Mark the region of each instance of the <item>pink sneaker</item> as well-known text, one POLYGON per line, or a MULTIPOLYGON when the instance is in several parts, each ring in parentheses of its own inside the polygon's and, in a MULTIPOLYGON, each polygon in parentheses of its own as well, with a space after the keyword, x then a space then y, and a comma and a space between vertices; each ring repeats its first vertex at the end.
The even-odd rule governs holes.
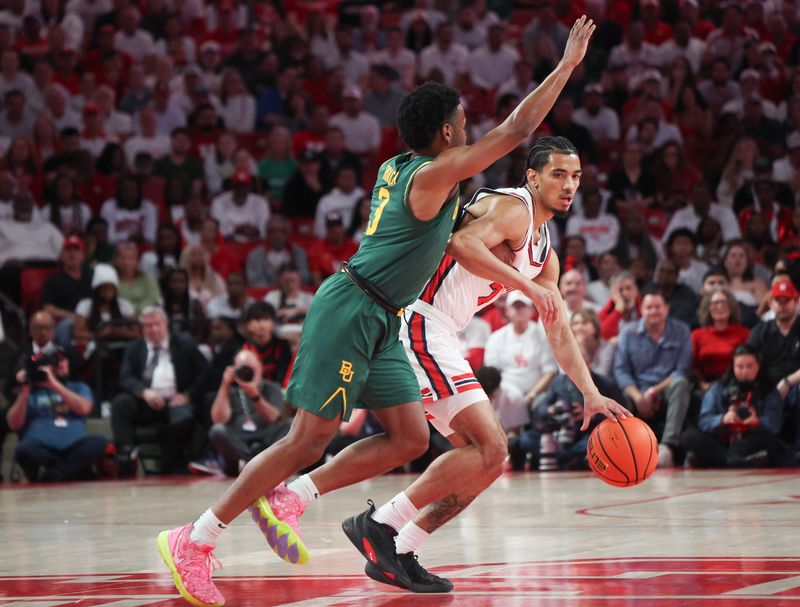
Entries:
POLYGON ((188 602, 198 607, 222 607, 226 600, 211 580, 211 575, 216 567, 222 564, 212 555, 213 545, 193 543, 189 538, 192 528, 192 523, 182 527, 161 532, 157 539, 158 549, 164 562, 172 573, 175 585, 179 593, 188 602))
POLYGON ((284 484, 280 484, 264 497, 260 497, 253 505, 247 508, 252 518, 266 538, 268 544, 279 557, 290 564, 306 564, 310 559, 310 554, 304 545, 299 534, 299 519, 305 509, 305 505, 296 493, 287 489, 284 484))

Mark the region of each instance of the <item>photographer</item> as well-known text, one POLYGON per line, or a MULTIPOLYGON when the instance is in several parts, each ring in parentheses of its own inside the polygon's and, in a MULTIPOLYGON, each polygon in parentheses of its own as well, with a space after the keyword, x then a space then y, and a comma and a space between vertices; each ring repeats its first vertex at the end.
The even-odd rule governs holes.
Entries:
POLYGON ((92 467, 103 457, 107 440, 101 435, 86 435, 86 419, 92 408, 92 393, 84 382, 69 381, 70 370, 68 357, 60 350, 52 349, 30 355, 24 368, 17 373, 16 378, 21 385, 16 399, 7 412, 7 421, 10 429, 19 433, 20 439, 15 452, 15 457, 29 481, 61 481, 88 478, 93 475, 92 467))
POLYGON ((291 421, 281 419, 283 406, 280 385, 262 378, 262 366, 259 358, 253 351, 241 350, 234 359, 234 365, 225 369, 221 384, 211 409, 212 426, 209 432, 209 438, 214 448, 222 460, 224 474, 234 477, 238 475, 240 460, 248 461, 288 433, 291 421))
POLYGON ((750 345, 742 344, 735 348, 731 365, 721 380, 713 384, 703 398, 699 421, 699 429, 687 429, 682 436, 682 446, 691 454, 690 459, 699 467, 746 467, 787 465, 785 450, 777 437, 781 427, 783 403, 778 391, 773 388, 765 373, 761 373, 761 367, 757 350, 750 345))

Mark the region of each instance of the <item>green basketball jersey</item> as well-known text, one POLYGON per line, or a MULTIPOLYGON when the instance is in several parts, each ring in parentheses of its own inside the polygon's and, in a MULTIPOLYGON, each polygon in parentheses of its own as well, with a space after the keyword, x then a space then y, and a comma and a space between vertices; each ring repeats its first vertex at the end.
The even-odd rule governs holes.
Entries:
POLYGON ((411 152, 392 157, 381 165, 372 194, 370 218, 359 249, 349 263, 358 273, 377 287, 390 302, 397 306, 406 306, 415 300, 441 260, 458 212, 458 193, 446 202, 439 213, 430 221, 422 221, 416 218, 409 208, 407 199, 413 177, 418 170, 434 159, 426 156, 413 157, 411 152))

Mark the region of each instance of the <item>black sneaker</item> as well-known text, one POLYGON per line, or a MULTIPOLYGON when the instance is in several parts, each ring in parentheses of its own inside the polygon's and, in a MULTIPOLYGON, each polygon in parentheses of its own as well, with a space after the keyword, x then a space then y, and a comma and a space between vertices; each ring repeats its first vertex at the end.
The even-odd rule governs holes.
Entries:
POLYGON ((379 568, 369 562, 365 565, 365 572, 367 576, 376 581, 406 589, 416 593, 446 593, 452 591, 454 587, 450 581, 428 572, 423 566, 419 564, 417 555, 413 553, 398 555, 398 560, 408 575, 411 583, 408 587, 402 586, 382 573, 379 568))
POLYGON ((398 532, 389 525, 376 522, 371 516, 375 511, 374 503, 368 499, 369 509, 342 522, 342 528, 348 538, 359 551, 378 571, 382 575, 392 582, 387 582, 405 589, 410 589, 411 582, 403 566, 399 563, 395 548, 395 538, 398 532))

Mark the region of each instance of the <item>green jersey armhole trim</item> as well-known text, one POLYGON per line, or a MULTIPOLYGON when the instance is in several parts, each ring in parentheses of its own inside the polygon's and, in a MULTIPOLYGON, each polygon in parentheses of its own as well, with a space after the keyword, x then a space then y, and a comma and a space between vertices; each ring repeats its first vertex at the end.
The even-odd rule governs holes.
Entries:
POLYGON ((415 216, 408 205, 408 195, 409 191, 417 172, 424 167, 433 162, 433 160, 428 160, 416 167, 408 179, 402 200, 402 206, 404 210, 411 219, 419 224, 426 224, 436 219, 447 204, 450 199, 444 202, 438 214, 429 220, 421 220, 415 216))

